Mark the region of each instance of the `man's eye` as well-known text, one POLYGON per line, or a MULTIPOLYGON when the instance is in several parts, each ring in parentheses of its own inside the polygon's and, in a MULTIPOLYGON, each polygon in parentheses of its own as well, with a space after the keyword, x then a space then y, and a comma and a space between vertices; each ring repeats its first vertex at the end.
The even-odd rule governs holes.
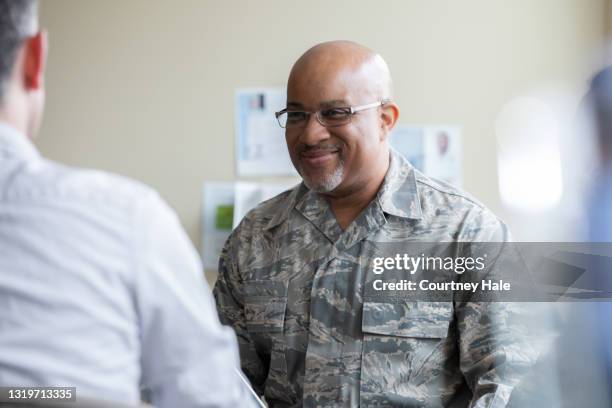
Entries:
POLYGON ((293 122, 299 122, 303 121, 307 119, 307 114, 306 112, 294 111, 291 111, 287 112, 287 120, 293 122))
POLYGON ((337 119, 344 119, 350 114, 348 110, 344 109, 336 108, 332 108, 334 109, 329 109, 321 111, 321 115, 323 118, 332 120, 337 119))

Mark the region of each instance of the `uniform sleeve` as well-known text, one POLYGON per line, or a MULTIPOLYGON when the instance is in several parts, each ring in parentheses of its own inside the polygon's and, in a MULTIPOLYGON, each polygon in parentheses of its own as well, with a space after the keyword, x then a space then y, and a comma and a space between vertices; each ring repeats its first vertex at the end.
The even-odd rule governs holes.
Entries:
MULTIPOLYGON (((460 367, 473 395, 469 408, 499 408, 508 406, 512 392, 516 386, 529 371, 537 359, 537 352, 533 345, 527 311, 529 303, 500 301, 493 298, 485 302, 466 298, 455 304, 455 315, 459 335, 460 367)), ((515 268, 512 263, 522 259, 519 254, 511 253, 517 250, 516 246, 507 244, 511 238, 505 225, 487 211, 479 210, 470 216, 466 222, 462 238, 464 242, 469 240, 472 247, 485 248, 494 253, 488 255, 494 259, 480 278, 495 279, 499 271, 501 275, 513 269, 503 270, 499 268, 515 268)))
POLYGON ((218 278, 213 291, 221 322, 232 327, 237 335, 242 369, 250 381, 256 392, 260 395, 264 395, 264 387, 270 362, 265 360, 264 356, 258 354, 255 344, 247 329, 244 307, 244 284, 238 268, 238 244, 241 231, 240 225, 232 234, 226 242, 219 261, 218 278))
POLYGON ((246 389, 235 371, 239 364, 235 338, 230 329, 220 325, 212 297, 203 275, 203 270, 198 256, 175 215, 155 194, 150 194, 136 206, 133 256, 136 275, 135 290, 135 301, 139 319, 141 354, 141 384, 151 392, 152 403, 159 408, 224 407, 249 406, 246 396, 246 389))

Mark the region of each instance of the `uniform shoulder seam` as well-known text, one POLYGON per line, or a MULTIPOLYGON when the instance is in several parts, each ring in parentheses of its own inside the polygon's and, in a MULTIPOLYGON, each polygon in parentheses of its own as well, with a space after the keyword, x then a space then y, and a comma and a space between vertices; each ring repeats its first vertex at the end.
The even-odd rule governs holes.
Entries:
POLYGON ((476 200, 471 198, 465 194, 460 193, 451 191, 445 190, 437 186, 435 186, 421 179, 417 179, 417 182, 426 186, 441 193, 461 198, 473 204, 481 209, 487 208, 481 203, 476 200))

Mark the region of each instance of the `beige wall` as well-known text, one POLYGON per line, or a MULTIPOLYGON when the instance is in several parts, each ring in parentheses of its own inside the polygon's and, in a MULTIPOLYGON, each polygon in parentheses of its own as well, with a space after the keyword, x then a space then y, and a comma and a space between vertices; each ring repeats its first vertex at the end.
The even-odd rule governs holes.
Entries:
POLYGON ((588 77, 591 57, 604 38, 608 0, 448 0, 334 1, 322 0, 300 1, 113 0, 95 1, 69 0, 43 0, 41 22, 50 32, 51 51, 47 75, 48 109, 38 146, 46 156, 71 164, 105 169, 133 177, 157 188, 177 211, 192 240, 199 246, 201 187, 206 180, 233 180, 234 174, 233 95, 236 87, 283 85, 293 61, 312 44, 331 39, 352 39, 378 50, 387 59, 395 79, 396 99, 402 110, 401 123, 449 123, 464 126, 464 187, 498 213, 501 209, 497 189, 494 125, 496 115, 505 102, 544 81, 561 81, 580 84, 588 77))
POLYGON ((605 61, 608 65, 612 63, 612 0, 605 0, 604 9, 604 27, 606 38, 606 50, 605 61))

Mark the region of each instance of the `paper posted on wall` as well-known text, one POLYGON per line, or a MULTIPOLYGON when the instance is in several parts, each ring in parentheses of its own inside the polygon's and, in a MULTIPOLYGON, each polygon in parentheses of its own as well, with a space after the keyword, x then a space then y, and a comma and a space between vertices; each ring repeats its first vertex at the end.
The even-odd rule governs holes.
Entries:
POLYGON ((221 251, 226 240, 231 232, 233 224, 234 200, 234 183, 205 183, 203 189, 202 224, 202 258, 205 269, 217 269, 217 265, 221 251))
POLYGON ((460 126, 436 125, 419 126, 415 125, 397 125, 390 136, 390 144, 394 148, 408 160, 413 166, 427 175, 460 187, 462 183, 462 157, 461 130, 460 126))
POLYGON ((275 117, 274 113, 284 108, 286 103, 286 91, 284 87, 269 87, 267 88, 258 88, 240 89, 236 91, 235 100, 236 163, 236 168, 238 177, 265 176, 293 176, 297 175, 289 156, 285 142, 284 129, 280 127, 275 117))

